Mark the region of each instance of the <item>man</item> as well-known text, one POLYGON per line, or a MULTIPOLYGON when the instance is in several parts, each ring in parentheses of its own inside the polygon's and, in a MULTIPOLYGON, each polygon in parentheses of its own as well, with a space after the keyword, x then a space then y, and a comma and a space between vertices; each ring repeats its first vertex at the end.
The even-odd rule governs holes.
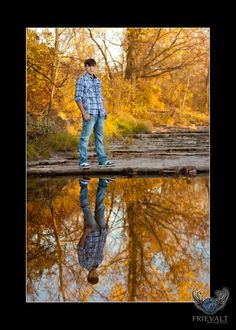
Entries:
POLYGON ((99 166, 106 167, 110 167, 115 165, 112 161, 107 160, 107 156, 104 147, 103 138, 104 140, 104 120, 106 119, 107 115, 106 111, 103 104, 103 98, 102 93, 101 82, 95 74, 95 70, 96 62, 94 59, 87 59, 84 63, 86 71, 76 82, 76 87, 75 100, 81 112, 83 124, 82 125, 82 130, 79 145, 79 152, 80 156, 79 163, 81 168, 89 168, 88 157, 87 150, 90 136, 93 129, 94 131, 96 152, 98 157, 99 166))
POLYGON ((91 209, 89 205, 88 196, 88 189, 87 187, 90 179, 83 178, 79 181, 81 186, 80 197, 80 203, 84 216, 84 231, 82 235, 78 244, 78 257, 80 265, 88 270, 88 274, 87 279, 90 284, 94 284, 98 283, 99 279, 97 271, 97 268, 103 259, 103 252, 106 239, 107 231, 108 227, 105 221, 105 216, 104 197, 107 187, 107 183, 114 181, 114 179, 108 178, 100 178, 99 181, 96 196, 95 214, 93 215, 91 209))

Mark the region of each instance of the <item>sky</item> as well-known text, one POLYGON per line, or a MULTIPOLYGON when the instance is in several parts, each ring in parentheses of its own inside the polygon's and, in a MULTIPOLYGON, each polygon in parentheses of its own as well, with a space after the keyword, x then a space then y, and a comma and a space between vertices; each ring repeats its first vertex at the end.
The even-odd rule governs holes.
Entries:
MULTIPOLYGON (((111 54, 114 59, 115 60, 119 60, 119 58, 122 52, 121 51, 121 47, 113 44, 120 44, 122 37, 123 31, 124 33, 125 28, 101 28, 99 29, 106 30, 107 45, 111 54)), ((36 32, 40 34, 44 29, 48 29, 50 32, 54 33, 54 29, 56 28, 45 27, 43 28, 30 28, 32 29, 36 31, 36 32)), ((100 44, 101 44, 101 40, 98 39, 100 38, 96 38, 97 42, 100 44)), ((109 54, 108 55, 108 59, 111 61, 109 54)))

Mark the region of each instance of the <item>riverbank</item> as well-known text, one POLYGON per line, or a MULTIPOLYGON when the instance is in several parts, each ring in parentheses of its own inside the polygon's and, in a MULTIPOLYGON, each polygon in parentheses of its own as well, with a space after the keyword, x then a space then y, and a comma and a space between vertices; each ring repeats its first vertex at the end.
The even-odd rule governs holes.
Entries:
POLYGON ((56 153, 50 158, 27 162, 27 176, 48 176, 67 175, 90 176, 94 175, 101 176, 124 176, 131 177, 140 175, 155 176, 171 176, 188 175, 192 176, 209 172, 209 130, 206 128, 196 130, 184 129, 171 129, 144 134, 137 134, 127 135, 124 139, 112 141, 106 148, 109 159, 115 162, 117 166, 110 168, 102 168, 98 166, 97 157, 94 146, 90 146, 88 150, 89 160, 91 167, 88 169, 81 169, 78 164, 78 160, 73 152, 56 153))

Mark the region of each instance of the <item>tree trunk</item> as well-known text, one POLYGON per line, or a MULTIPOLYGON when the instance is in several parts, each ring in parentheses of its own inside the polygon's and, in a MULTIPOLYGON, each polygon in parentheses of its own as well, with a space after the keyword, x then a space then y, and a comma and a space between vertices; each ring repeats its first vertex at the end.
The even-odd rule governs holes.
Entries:
POLYGON ((54 97, 56 89, 55 84, 58 77, 60 61, 59 48, 59 29, 57 28, 55 28, 55 60, 53 64, 53 68, 52 83, 52 88, 51 90, 49 103, 48 110, 48 119, 52 116, 53 112, 53 105, 54 97))
POLYGON ((128 301, 135 301, 135 300, 137 293, 137 281, 138 255, 138 251, 137 240, 134 228, 135 226, 134 222, 135 220, 133 209, 134 211, 135 207, 134 203, 130 203, 127 208, 127 219, 129 223, 129 236, 128 251, 129 255, 128 258, 129 262, 128 271, 128 301))
POLYGON ((58 230, 56 221, 55 216, 54 209, 51 203, 50 202, 50 207, 51 217, 53 225, 54 233, 57 247, 58 257, 58 264, 59 274, 60 290, 62 295, 63 301, 66 301, 64 286, 63 277, 63 270, 62 263, 63 265, 62 258, 62 250, 58 233, 58 230))
POLYGON ((207 73, 205 83, 206 92, 205 101, 205 105, 204 109, 207 111, 209 111, 209 65, 207 68, 207 73))
POLYGON ((189 87, 190 73, 188 73, 187 81, 187 85, 185 90, 183 99, 182 108, 184 111, 187 95, 189 87))
POLYGON ((140 31, 139 30, 141 29, 128 28, 127 30, 126 41, 127 45, 126 49, 126 64, 125 75, 125 79, 131 79, 131 80, 133 83, 136 77, 136 67, 135 62, 136 64, 137 42, 137 37, 140 31))

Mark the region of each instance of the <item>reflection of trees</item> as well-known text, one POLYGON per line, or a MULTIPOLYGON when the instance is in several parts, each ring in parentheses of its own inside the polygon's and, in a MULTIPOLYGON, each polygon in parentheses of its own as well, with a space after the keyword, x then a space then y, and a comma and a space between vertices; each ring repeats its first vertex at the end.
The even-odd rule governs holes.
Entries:
POLYGON ((141 274, 138 271, 138 250, 140 247, 140 245, 138 245, 139 240, 137 238, 137 234, 136 236, 137 231, 136 227, 137 225, 135 222, 135 218, 136 212, 133 212, 133 211, 135 207, 135 202, 131 202, 126 209, 128 222, 129 224, 129 233, 128 254, 128 258, 129 262, 128 267, 128 301, 133 300, 133 299, 136 295, 137 283, 141 274))
MULTIPOLYGON (((72 226, 69 221, 65 221, 68 216, 73 215, 75 210, 79 215, 78 192, 77 190, 75 199, 63 191, 66 182, 60 181, 46 181, 39 187, 35 187, 34 200, 28 203, 27 230, 27 267, 28 283, 27 290, 31 293, 35 293, 35 289, 33 283, 38 282, 44 282, 45 277, 53 277, 58 274, 60 284, 58 288, 58 292, 52 298, 53 301, 57 294, 60 301, 60 295, 65 302, 67 296, 65 290, 69 291, 68 282, 65 286, 65 277, 63 272, 65 264, 68 271, 75 275, 74 270, 69 268, 65 259, 70 257, 70 251, 65 251, 66 241, 69 238, 70 245, 76 244, 78 239, 77 236, 81 231, 81 226, 78 226, 78 222, 74 222, 72 226)), ((51 294, 49 286, 48 294, 51 294)))
MULTIPOLYGON (((83 223, 79 201, 79 193, 80 189, 78 180, 65 181, 59 180, 51 180, 42 182, 40 186, 34 186, 28 195, 27 240, 27 290, 31 300, 40 300, 37 294, 42 288, 46 292, 43 299, 48 300, 81 301, 89 299, 108 301, 112 300, 129 301, 142 301, 149 300, 158 301, 191 300, 191 287, 208 289, 209 266, 206 244, 208 240, 208 178, 201 178, 161 179, 120 179, 108 186, 105 201, 107 222, 109 222, 109 231, 105 251, 105 257, 100 269, 101 276, 99 284, 93 287, 88 284, 86 280, 87 272, 79 267, 76 246, 82 231, 83 223)), ((91 205, 94 209, 97 179, 92 179, 89 194, 91 205)))
POLYGON ((157 180, 152 180, 154 188, 152 188, 141 179, 131 183, 133 185, 126 188, 124 198, 126 201, 126 220, 129 225, 129 233, 128 256, 129 260, 128 277, 128 284, 129 300, 182 300, 190 299, 191 290, 191 286, 199 286, 200 284, 197 278, 198 273, 208 268, 203 258, 199 257, 199 253, 195 253, 192 247, 199 242, 205 242, 208 238, 208 210, 206 194, 206 182, 207 178, 192 179, 192 184, 186 184, 186 179, 176 180, 163 179, 157 180), (154 266, 153 259, 154 255, 159 255, 164 261, 165 267, 169 272, 162 272, 160 268, 154 266))

